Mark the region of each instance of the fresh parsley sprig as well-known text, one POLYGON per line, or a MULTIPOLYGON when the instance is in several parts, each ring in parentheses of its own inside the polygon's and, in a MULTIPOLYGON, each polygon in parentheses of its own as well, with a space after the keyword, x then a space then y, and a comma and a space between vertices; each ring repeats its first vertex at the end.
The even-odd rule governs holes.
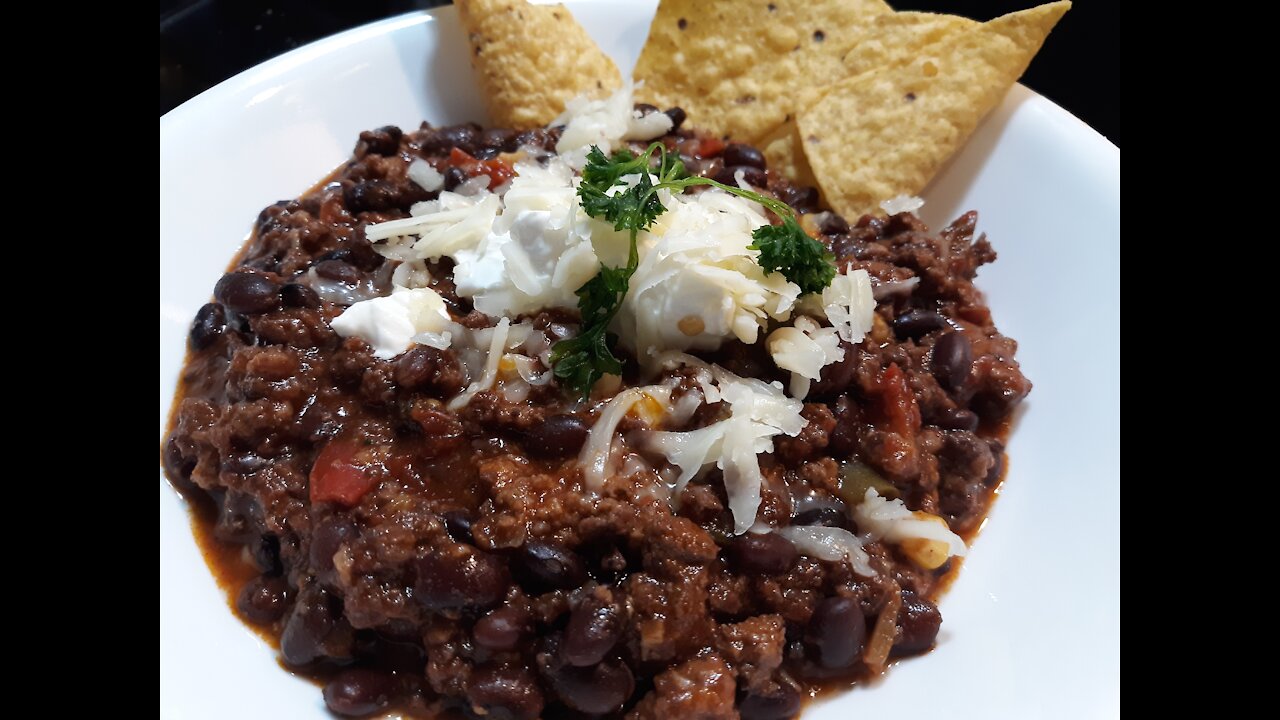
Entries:
POLYGON ((608 158, 596 145, 591 148, 578 190, 581 206, 588 215, 611 222, 616 230, 629 230, 630 247, 627 265, 616 269, 601 264, 601 271, 577 291, 583 326, 578 336, 556 343, 550 356, 556 377, 585 396, 604 374, 619 374, 623 365, 610 350, 616 339, 606 330, 620 308, 638 263, 638 232, 649 229, 666 208, 660 202, 657 191, 665 189, 678 193, 693 185, 709 185, 760 204, 782 219, 780 225, 766 225, 754 230, 752 248, 759 251, 758 263, 768 272, 780 272, 805 293, 818 292, 829 285, 835 274, 834 257, 822 244, 809 236, 800 226, 791 207, 782 202, 739 187, 729 186, 706 177, 688 176, 678 154, 669 154, 664 144, 655 141, 639 157, 622 150, 608 158), (636 176, 631 184, 623 180, 629 176, 636 176))

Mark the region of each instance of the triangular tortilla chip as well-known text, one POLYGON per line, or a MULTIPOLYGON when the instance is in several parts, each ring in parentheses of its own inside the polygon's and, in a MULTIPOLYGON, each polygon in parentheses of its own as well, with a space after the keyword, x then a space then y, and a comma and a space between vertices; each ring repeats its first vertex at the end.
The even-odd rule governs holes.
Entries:
POLYGON ((479 75, 491 121, 497 126, 526 129, 545 126, 562 113, 567 100, 584 93, 597 98, 607 95, 621 86, 621 76, 615 64, 596 44, 563 5, 532 5, 522 0, 455 0, 471 49, 471 60, 479 75))
POLYGON ((897 12, 876 18, 872 25, 861 33, 855 44, 842 58, 843 76, 854 76, 873 69, 905 63, 918 56, 929 46, 942 42, 964 32, 982 26, 977 21, 951 15, 916 12, 897 12))
POLYGON ((645 83, 636 90, 637 99, 664 108, 680 106, 688 113, 690 125, 718 135, 732 134, 737 139, 752 143, 787 119, 805 93, 842 75, 841 60, 870 20, 892 10, 881 0, 662 0, 634 72, 634 78, 645 83))
POLYGON ((805 156, 795 119, 790 119, 781 125, 758 142, 758 147, 765 156, 770 171, 779 173, 796 183, 817 187, 817 182, 805 156))
MULTIPOLYGON (((903 64, 918 56, 928 48, 954 36, 980 26, 978 22, 956 16, 911 12, 899 12, 877 17, 870 26, 861 32, 855 44, 844 56, 837 72, 841 75, 855 75, 880 67, 903 64)), ((807 160, 804 156, 795 120, 793 116, 757 142, 767 158, 770 168, 804 184, 816 185, 807 160)), ((830 86, 806 88, 794 95, 795 115, 818 101, 830 86)))
POLYGON ((1026 68, 1049 31, 1071 4, 1064 1, 1008 15, 935 45, 907 63, 866 72, 835 84, 815 105, 799 115, 797 125, 804 151, 827 201, 838 212, 850 218, 875 210, 879 202, 900 195, 918 195, 942 166, 967 139, 983 117, 997 105, 1026 68))

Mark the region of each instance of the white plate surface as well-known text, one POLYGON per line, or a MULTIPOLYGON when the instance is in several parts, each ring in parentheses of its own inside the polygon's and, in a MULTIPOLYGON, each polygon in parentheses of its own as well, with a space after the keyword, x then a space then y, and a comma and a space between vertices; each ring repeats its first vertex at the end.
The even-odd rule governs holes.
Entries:
MULTIPOLYGON (((946 620, 935 652, 897 665, 883 682, 813 705, 805 720, 848 717, 941 718, 1111 718, 1120 713, 1120 259, 1119 149, 1055 104, 1018 85, 929 189, 924 216, 934 227, 973 207, 1000 256, 979 275, 1000 329, 1020 342, 1019 359, 1035 386, 1009 445, 1011 468, 1003 494, 953 588, 940 604, 946 620)), ((182 357, 188 324, 246 235, 259 210, 277 199, 297 196, 348 157, 359 131, 391 123, 410 128, 425 118, 436 124, 484 119, 452 8, 386 20, 300 48, 226 81, 160 119, 160 432, 162 437, 182 357)), ((318 688, 281 670, 269 648, 231 615, 192 538, 185 508, 160 478, 160 716, 166 720, 241 718, 328 718, 318 688)), ((634 65, 656 2, 567 2, 584 26, 625 71, 634 65)))

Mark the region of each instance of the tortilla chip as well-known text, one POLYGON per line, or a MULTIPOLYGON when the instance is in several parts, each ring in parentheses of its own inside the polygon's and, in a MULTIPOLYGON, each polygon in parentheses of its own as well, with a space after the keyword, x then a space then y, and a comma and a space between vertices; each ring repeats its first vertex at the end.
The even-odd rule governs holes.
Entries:
POLYGON ((615 64, 596 44, 563 5, 532 5, 522 0, 455 0, 471 49, 472 66, 478 71, 491 121, 497 126, 525 129, 545 126, 562 113, 567 100, 584 93, 596 98, 607 95, 621 86, 621 76, 615 64))
POLYGON ((692 127, 753 143, 789 118, 805 94, 843 74, 840 61, 870 20, 892 10, 881 0, 662 0, 636 67, 634 78, 645 83, 637 91, 637 99, 664 108, 678 106, 686 110, 692 127))
POLYGON ((842 59, 843 75, 853 76, 876 68, 902 64, 918 56, 928 47, 980 26, 978 22, 958 16, 917 12, 897 12, 876 18, 873 24, 862 33, 857 42, 842 59))
MULTIPOLYGON (((845 55, 837 72, 840 76, 857 74, 880 67, 905 63, 916 57, 925 49, 946 39, 980 26, 976 21, 955 16, 913 12, 899 12, 877 17, 871 25, 863 31, 853 47, 845 55)), ((782 173, 792 180, 810 185, 817 185, 803 151, 795 119, 787 120, 757 141, 772 170, 782 173)), ((804 88, 793 95, 796 115, 820 100, 829 86, 804 88)))
POLYGON ((1007 37, 1018 45, 1028 56, 1028 60, 1038 52, 1049 33, 1061 18, 1071 7, 1071 0, 1059 0, 1025 10, 1006 14, 984 23, 983 27, 1007 37))
POLYGON ((816 187, 818 183, 804 153, 796 121, 792 119, 784 123, 759 141, 758 146, 765 156, 770 171, 780 173, 792 181, 816 187))
POLYGON ((956 150, 962 146, 984 116, 997 105, 1024 71, 1049 31, 1071 4, 1064 1, 1005 16, 939 43, 904 64, 873 70, 837 83, 813 107, 799 114, 797 125, 804 152, 826 198, 834 210, 850 218, 875 211, 879 202, 904 194, 917 196, 956 150))

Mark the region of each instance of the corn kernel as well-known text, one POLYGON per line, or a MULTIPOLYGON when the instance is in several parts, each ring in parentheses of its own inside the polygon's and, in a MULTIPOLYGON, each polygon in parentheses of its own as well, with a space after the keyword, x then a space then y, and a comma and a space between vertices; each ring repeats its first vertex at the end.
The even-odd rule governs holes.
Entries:
MULTIPOLYGON (((900 542, 899 546, 903 554, 916 565, 927 570, 934 570, 943 565, 950 556, 950 548, 947 542, 917 538, 910 538, 900 542)), ((914 511, 913 516, 918 520, 937 522, 948 528, 944 519, 935 515, 921 511, 914 511)))
POLYGON ((872 340, 876 344, 883 344, 889 341, 892 337, 892 333, 888 324, 877 312, 872 317, 873 322, 871 330, 869 334, 872 340))
POLYGON ((942 566, 949 557, 949 546, 945 542, 915 538, 902 540, 899 546, 903 554, 912 562, 923 569, 932 570, 942 566))
POLYGON ((659 400, 646 393, 643 397, 631 406, 629 413, 642 420, 647 423, 650 427, 656 427, 665 414, 665 407, 659 400))

